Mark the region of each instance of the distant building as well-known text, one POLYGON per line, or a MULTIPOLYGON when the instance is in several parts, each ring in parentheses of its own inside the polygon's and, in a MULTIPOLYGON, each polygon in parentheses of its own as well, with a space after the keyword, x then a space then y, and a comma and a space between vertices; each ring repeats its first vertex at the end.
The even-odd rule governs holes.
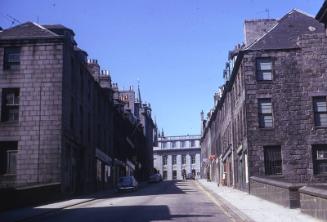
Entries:
POLYGON ((159 135, 158 140, 158 147, 154 147, 154 168, 162 175, 164 180, 179 180, 183 179, 183 175, 192 174, 197 178, 200 176, 200 135, 169 136, 159 135))

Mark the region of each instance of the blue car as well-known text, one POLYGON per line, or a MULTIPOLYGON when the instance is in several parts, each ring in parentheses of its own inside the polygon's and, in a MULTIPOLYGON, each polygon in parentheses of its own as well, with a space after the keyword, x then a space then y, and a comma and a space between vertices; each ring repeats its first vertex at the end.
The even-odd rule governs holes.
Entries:
POLYGON ((135 176, 123 176, 125 177, 120 177, 118 183, 117 182, 117 187, 118 191, 134 191, 138 189, 138 183, 134 177, 135 176))

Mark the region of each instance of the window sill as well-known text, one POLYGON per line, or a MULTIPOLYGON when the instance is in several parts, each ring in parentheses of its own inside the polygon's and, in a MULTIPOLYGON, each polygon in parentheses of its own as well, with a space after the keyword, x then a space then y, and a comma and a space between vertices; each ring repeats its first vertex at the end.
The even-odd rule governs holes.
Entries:
POLYGON ((274 130, 274 127, 266 128, 260 127, 257 129, 265 131, 270 131, 274 130))
POLYGON ((19 75, 20 73, 20 69, 15 69, 11 70, 6 69, 4 70, 3 71, 4 75, 6 75, 6 77, 9 77, 13 75, 19 75))
POLYGON ((260 83, 271 83, 274 81, 272 80, 261 80, 257 79, 257 82, 260 83))
POLYGON ((315 130, 322 129, 327 129, 327 126, 315 126, 314 128, 315 130))
POLYGON ((277 174, 279 175, 265 175, 265 177, 269 178, 273 178, 280 179, 285 177, 281 174, 277 174))
POLYGON ((1 125, 16 126, 20 125, 19 124, 19 121, 2 121, 4 122, 0 122, 1 125))
POLYGON ((321 178, 326 178, 327 177, 327 173, 321 173, 319 174, 314 174, 314 177, 321 178))
POLYGON ((13 173, 6 173, 1 175, 0 176, 3 177, 13 177, 17 175, 13 173))

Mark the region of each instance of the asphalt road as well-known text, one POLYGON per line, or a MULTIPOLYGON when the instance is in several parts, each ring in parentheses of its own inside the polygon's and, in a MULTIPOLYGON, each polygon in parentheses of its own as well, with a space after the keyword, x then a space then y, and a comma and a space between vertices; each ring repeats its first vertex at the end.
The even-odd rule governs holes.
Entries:
POLYGON ((33 221, 66 222, 84 222, 88 221, 101 222, 131 222, 170 221, 186 221, 221 222, 238 221, 231 217, 228 213, 209 193, 205 191, 194 181, 165 181, 160 183, 147 185, 135 192, 119 194, 109 197, 104 194, 104 196, 89 202, 71 207, 33 219, 33 221))

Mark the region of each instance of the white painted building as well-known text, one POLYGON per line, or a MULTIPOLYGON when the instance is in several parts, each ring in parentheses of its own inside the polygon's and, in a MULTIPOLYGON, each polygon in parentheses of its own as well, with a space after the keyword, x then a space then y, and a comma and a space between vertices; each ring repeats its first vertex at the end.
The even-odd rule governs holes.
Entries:
POLYGON ((196 178, 200 178, 200 155, 201 151, 200 146, 200 135, 187 135, 183 136, 160 136, 158 139, 158 147, 154 147, 154 166, 159 172, 163 176, 164 180, 179 180, 183 179, 183 173, 186 175, 192 173, 196 178))

